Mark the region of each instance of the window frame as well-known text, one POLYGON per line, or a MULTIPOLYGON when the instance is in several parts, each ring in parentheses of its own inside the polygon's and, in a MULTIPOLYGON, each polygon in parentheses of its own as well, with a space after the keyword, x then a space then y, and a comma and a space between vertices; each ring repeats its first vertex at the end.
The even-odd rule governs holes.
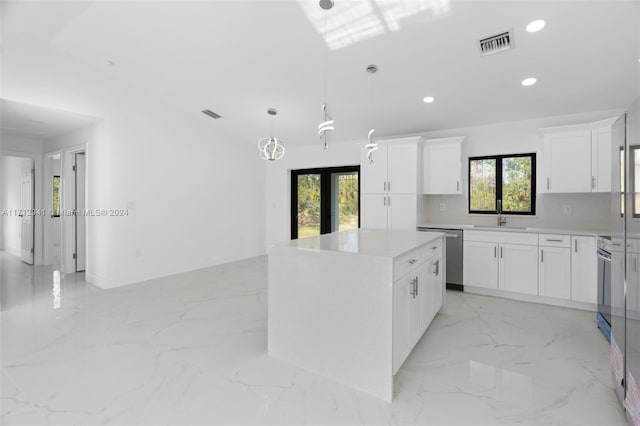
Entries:
POLYGON ((297 181, 299 175, 312 174, 320 174, 320 235, 326 234, 331 232, 331 190, 323 190, 323 188, 331 188, 331 176, 335 173, 347 173, 358 172, 358 228, 360 228, 361 220, 361 174, 359 164, 352 166, 328 167, 320 168, 298 169, 290 170, 290 198, 291 202, 290 209, 290 231, 291 240, 298 239, 298 224, 297 217, 298 195, 297 181))
POLYGON ((503 159, 508 158, 530 157, 532 169, 531 178, 531 212, 510 212, 503 209, 501 213, 505 215, 532 216, 536 216, 536 185, 537 179, 536 152, 532 153, 525 153, 511 154, 495 155, 471 157, 468 158, 468 195, 467 199, 468 203, 468 214, 489 214, 493 215, 498 214, 497 207, 498 201, 502 202, 503 197, 502 190, 503 183, 502 180, 503 159), (475 160, 496 160, 496 193, 494 210, 471 210, 471 162, 475 160))

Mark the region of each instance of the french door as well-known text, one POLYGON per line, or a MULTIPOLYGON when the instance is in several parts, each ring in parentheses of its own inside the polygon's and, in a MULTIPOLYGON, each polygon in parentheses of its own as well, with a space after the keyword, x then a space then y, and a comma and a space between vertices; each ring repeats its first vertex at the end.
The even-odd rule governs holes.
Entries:
POLYGON ((291 170, 291 239, 308 237, 338 231, 358 229, 360 224, 360 193, 359 166, 347 166, 343 167, 320 168, 296 170, 291 170))

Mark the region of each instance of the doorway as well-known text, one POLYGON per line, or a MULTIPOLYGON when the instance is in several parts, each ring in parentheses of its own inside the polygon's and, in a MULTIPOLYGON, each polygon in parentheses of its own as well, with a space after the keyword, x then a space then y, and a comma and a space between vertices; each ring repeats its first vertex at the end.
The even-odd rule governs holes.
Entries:
POLYGON ((291 170, 291 239, 304 238, 332 232, 358 229, 360 225, 360 183, 359 176, 360 166, 346 166, 338 167, 291 170))
POLYGON ((75 263, 75 272, 83 272, 86 268, 86 204, 85 200, 86 196, 86 160, 84 152, 76 152, 74 158, 74 164, 73 168, 75 179, 75 201, 74 205, 75 231, 75 249, 74 253, 75 263))
POLYGON ((2 176, 0 180, 3 184, 2 192, 3 198, 2 224, 3 236, 2 246, 4 250, 18 257, 25 263, 34 265, 35 227, 35 164, 32 158, 8 156, 1 157, 2 165, 2 176))

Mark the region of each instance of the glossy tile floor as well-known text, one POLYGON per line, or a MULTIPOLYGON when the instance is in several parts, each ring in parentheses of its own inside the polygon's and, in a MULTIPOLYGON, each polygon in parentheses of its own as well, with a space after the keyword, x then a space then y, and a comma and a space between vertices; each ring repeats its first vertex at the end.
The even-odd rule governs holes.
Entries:
POLYGON ((627 424, 610 384, 608 345, 595 326, 593 313, 448 291, 445 306, 396 377, 396 398, 391 405, 270 358, 266 353, 266 257, 260 257, 107 291, 85 284, 82 273, 59 277, 50 267, 27 267, 11 256, 0 252, 2 357, 1 396, 1 424, 119 424, 208 424, 418 424, 422 425, 547 424, 606 425, 627 424))

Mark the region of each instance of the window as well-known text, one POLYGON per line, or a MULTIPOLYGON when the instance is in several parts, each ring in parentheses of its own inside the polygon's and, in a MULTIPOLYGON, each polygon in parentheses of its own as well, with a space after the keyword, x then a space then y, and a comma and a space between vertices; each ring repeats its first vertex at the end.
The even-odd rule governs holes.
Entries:
POLYGON ((297 170, 291 170, 291 239, 308 237, 338 231, 350 230, 359 228, 359 166, 339 167, 297 170))
POLYGON ((53 176, 53 182, 52 213, 52 217, 59 217, 60 213, 59 207, 60 205, 59 201, 60 193, 60 176, 53 176))
POLYGON ((469 213, 497 214, 500 206, 502 213, 525 215, 535 215, 535 204, 536 160, 535 153, 527 154, 504 155, 469 158, 469 213))

